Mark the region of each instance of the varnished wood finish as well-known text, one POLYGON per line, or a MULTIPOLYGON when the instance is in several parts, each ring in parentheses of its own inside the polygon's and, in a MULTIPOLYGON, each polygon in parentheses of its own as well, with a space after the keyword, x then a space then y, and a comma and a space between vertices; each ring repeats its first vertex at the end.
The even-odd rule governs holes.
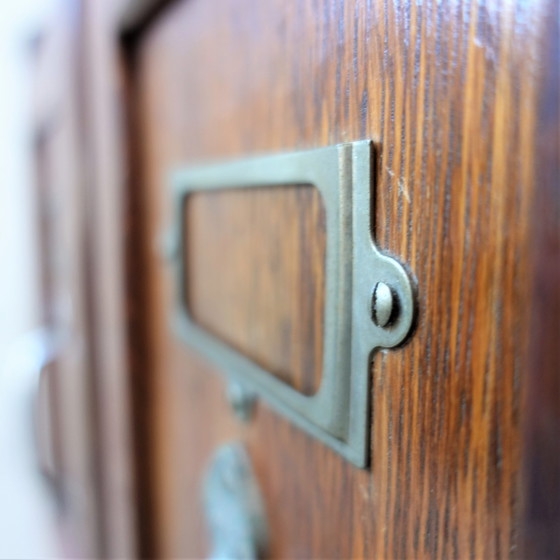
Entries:
MULTIPOLYGON (((150 427, 148 446, 153 468, 146 482, 153 498, 158 553, 167 556, 202 556, 207 550, 199 493, 204 466, 214 448, 225 439, 236 437, 246 441, 265 494, 271 533, 272 557, 483 558, 515 556, 520 550, 525 481, 521 474, 523 397, 527 380, 532 298, 532 209, 536 191, 538 114, 541 97, 543 36, 557 33, 544 25, 557 6, 552 2, 485 4, 474 2, 302 2, 234 0, 217 3, 194 0, 174 2, 127 49, 135 64, 129 68, 135 109, 136 173, 127 195, 140 201, 131 219, 143 233, 142 259, 146 300, 133 302, 141 307, 148 360, 132 372, 136 383, 148 383, 150 427), (237 424, 223 396, 223 384, 206 363, 171 335, 168 319, 173 302, 170 274, 155 247, 170 218, 170 204, 165 177, 171 168, 205 158, 220 159, 256 153, 322 146, 369 137, 380 145, 375 214, 377 244, 409 264, 419 283, 419 322, 413 338, 405 348, 377 355, 373 367, 372 470, 358 470, 262 405, 249 427, 237 424)), ((258 240, 244 250, 248 273, 264 274, 252 266, 249 253, 258 251, 258 240)), ((201 290, 190 298, 211 311, 210 295, 201 290)), ((229 231, 218 222, 209 242, 229 231)), ((297 255, 305 249, 296 239, 291 249, 297 255)), ((226 330, 241 328, 236 316, 226 330)), ((213 209, 201 208, 201 221, 213 209)))
POLYGON ((312 394, 319 388, 322 366, 322 341, 324 297, 325 237, 325 212, 319 192, 311 186, 288 186, 271 188, 237 190, 190 195, 185 210, 187 280, 186 284, 187 304, 195 321, 270 372, 306 394, 312 394))

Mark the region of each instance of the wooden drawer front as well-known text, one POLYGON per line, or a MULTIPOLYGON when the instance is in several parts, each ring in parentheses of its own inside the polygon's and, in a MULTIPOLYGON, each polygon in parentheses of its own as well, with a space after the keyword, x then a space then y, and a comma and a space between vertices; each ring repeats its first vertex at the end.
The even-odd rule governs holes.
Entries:
MULTIPOLYGON (((137 414, 144 418, 142 438, 149 451, 144 473, 150 504, 142 512, 155 529, 157 553, 167 556, 202 556, 209 549, 199 496, 203 472, 214 449, 226 439, 240 439, 247 447, 266 501, 273 557, 476 558, 507 557, 521 545, 522 459, 522 417, 531 321, 531 210, 535 193, 536 123, 540 83, 536 61, 543 48, 539 38, 549 7, 545 4, 488 6, 474 2, 407 2, 244 0, 170 2, 124 42, 131 107, 132 180, 129 189, 131 223, 129 293, 136 305, 131 324, 137 414), (207 361, 177 340, 168 324, 173 304, 171 274, 155 243, 172 218, 167 176, 171 169, 194 163, 324 146, 372 138, 379 151, 374 208, 378 246, 407 263, 417 278, 419 314, 415 334, 404 348, 378 354, 372 370, 371 469, 358 470, 260 403, 250 424, 237 422, 225 397, 223 382, 207 361)), ((315 387, 321 354, 324 224, 318 200, 309 191, 284 189, 273 192, 218 193, 195 199, 188 210, 193 228, 190 303, 199 321, 252 357, 278 368, 285 379, 306 391, 315 387), (288 282, 293 305, 288 310, 277 289, 288 282)))

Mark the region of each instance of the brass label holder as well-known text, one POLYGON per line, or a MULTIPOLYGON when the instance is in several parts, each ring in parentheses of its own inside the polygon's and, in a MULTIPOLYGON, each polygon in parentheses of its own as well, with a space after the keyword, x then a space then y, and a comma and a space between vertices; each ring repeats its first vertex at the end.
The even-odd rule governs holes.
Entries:
POLYGON ((181 169, 172 174, 171 186, 174 203, 174 217, 169 239, 176 286, 176 302, 173 320, 174 328, 181 340, 199 351, 218 367, 222 373, 253 391, 299 427, 331 447, 357 466, 366 467, 369 461, 370 405, 370 373, 374 350, 395 347, 405 340, 413 324, 415 309, 415 291, 411 276, 397 260, 380 252, 373 239, 374 150, 371 141, 366 140, 306 151, 260 157, 239 161, 181 169), (320 388, 313 396, 302 394, 196 324, 187 309, 185 291, 184 205, 191 192, 286 185, 313 184, 323 196, 326 216, 326 273, 323 345, 323 369, 320 388))

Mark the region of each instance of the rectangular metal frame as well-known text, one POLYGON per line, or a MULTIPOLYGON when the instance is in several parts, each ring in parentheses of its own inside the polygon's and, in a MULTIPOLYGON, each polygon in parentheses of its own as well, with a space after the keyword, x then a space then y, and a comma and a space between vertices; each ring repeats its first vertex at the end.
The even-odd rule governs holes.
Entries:
POLYGON ((330 147, 294 153, 259 157, 246 160, 177 170, 171 180, 175 214, 171 238, 173 247, 176 287, 175 329, 183 341, 197 349, 218 366, 222 373, 253 389, 279 411, 304 430, 327 444, 358 466, 367 466, 369 452, 370 369, 372 352, 375 348, 396 346, 404 339, 412 324, 413 294, 409 277, 398 262, 378 251, 372 239, 371 208, 373 147, 371 141, 360 141, 330 147), (184 258, 184 205, 189 194, 202 191, 286 185, 311 184, 319 190, 323 198, 326 215, 326 273, 322 381, 317 393, 310 396, 302 394, 196 324, 189 313, 185 299, 186 272, 184 258), (400 314, 395 322, 383 328, 375 325, 371 318, 371 301, 373 289, 379 280, 388 283, 399 299, 400 314))

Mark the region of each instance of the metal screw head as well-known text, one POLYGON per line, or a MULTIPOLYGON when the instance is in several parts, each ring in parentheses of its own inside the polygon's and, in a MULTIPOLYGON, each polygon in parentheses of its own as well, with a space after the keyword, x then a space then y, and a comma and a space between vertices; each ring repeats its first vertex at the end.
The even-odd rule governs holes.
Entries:
POLYGON ((228 400, 238 418, 247 423, 252 417, 256 401, 256 393, 252 391, 245 386, 235 381, 231 381, 228 385, 227 390, 227 394, 228 400))
POLYGON ((396 296, 389 286, 383 282, 378 282, 374 288, 372 300, 372 318, 375 324, 380 327, 387 327, 395 318, 398 306, 398 302, 396 296))
POLYGON ((177 259, 180 253, 179 248, 180 250, 179 240, 175 232, 168 230, 159 236, 157 249, 161 258, 170 263, 177 259))

